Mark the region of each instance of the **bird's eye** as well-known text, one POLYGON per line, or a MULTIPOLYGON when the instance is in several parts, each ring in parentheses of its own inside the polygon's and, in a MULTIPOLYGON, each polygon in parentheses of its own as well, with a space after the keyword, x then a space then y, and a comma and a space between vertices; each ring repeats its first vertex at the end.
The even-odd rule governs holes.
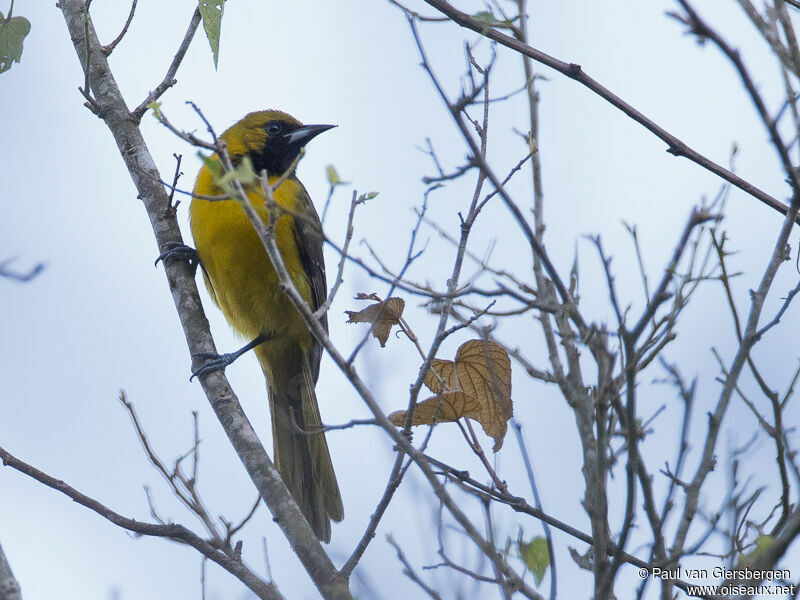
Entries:
POLYGON ((266 125, 265 129, 268 134, 273 136, 279 134, 282 129, 282 125, 277 122, 273 122, 266 125))

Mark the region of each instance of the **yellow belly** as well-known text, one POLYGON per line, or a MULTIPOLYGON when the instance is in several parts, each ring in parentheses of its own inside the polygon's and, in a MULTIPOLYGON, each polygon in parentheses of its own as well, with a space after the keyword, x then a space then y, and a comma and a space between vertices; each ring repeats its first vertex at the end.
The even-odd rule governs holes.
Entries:
MULTIPOLYGON (((232 327, 245 338, 251 339, 261 334, 267 334, 273 342, 265 345, 264 351, 271 346, 297 345, 304 350, 310 348, 312 339, 309 332, 296 309, 280 289, 277 276, 262 242, 236 200, 214 201, 193 199, 190 210, 190 224, 196 248, 206 273, 210 293, 232 327)), ((291 216, 284 214, 278 218, 275 228, 275 239, 291 278, 303 298, 310 302, 311 289, 300 259, 291 216)), ((300 183, 290 179, 283 183, 274 195, 277 204, 295 212, 299 207, 294 199, 304 192, 300 183)), ((223 192, 214 184, 210 173, 204 167, 198 177, 194 192, 199 195, 218 195, 223 192)), ((264 222, 269 222, 263 198, 254 190, 248 192, 248 196, 264 222)))

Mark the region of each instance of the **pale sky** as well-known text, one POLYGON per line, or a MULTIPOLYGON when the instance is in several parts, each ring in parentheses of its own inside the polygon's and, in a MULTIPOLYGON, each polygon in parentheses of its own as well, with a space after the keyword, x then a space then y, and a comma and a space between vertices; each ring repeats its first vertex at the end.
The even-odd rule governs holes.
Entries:
MULTIPOLYGON (((202 442, 199 486, 211 513, 237 521, 255 501, 255 491, 196 382, 189 383, 190 359, 162 270, 153 268, 157 250, 147 217, 106 126, 82 105, 83 76, 60 11, 52 4, 18 0, 13 10, 33 23, 20 64, 0 76, 0 133, 2 140, 0 260, 14 256, 20 271, 42 260, 47 269, 27 286, 0 280, 0 446, 127 516, 150 520, 143 484, 150 487, 161 515, 201 531, 200 524, 182 509, 148 462, 116 397, 124 388, 162 458, 171 461, 191 448, 192 410, 199 411, 202 442)), ((423 190, 421 176, 435 174, 429 158, 418 149, 430 138, 447 170, 462 164, 466 149, 421 67, 404 15, 386 1, 229 2, 224 16, 218 71, 200 30, 161 108, 182 129, 204 129, 184 101, 196 101, 219 132, 252 110, 277 107, 306 122, 339 124, 311 144, 298 172, 321 212, 327 192, 325 165, 333 164, 348 184, 336 191, 325 226, 330 237, 342 241, 351 191, 381 193, 357 212, 352 253, 368 259, 365 238, 391 269, 400 269, 423 190)), ((634 253, 622 222, 637 224, 651 281, 658 279, 693 204, 716 195, 722 182, 698 166, 668 154, 664 144, 589 90, 537 64, 541 97, 540 147, 544 180, 547 248, 565 275, 578 248, 582 310, 592 320, 614 324, 599 261, 586 235, 602 234, 623 294, 641 311, 642 297, 634 253)), ((716 163, 727 164, 732 144, 737 143, 736 173, 783 201, 789 191, 765 132, 731 67, 714 47, 699 47, 665 12, 673 2, 531 2, 530 44, 583 70, 716 163)), ((199 599, 201 558, 195 551, 160 539, 135 538, 61 495, 6 467, 0 470, 0 541, 28 600, 199 599)), ((579 446, 573 418, 556 388, 529 381, 513 363, 515 415, 524 428, 546 512, 588 532, 579 446)), ((419 596, 384 538, 391 533, 417 567, 447 598, 495 597, 496 589, 460 581, 445 570, 420 570, 439 561, 432 535, 436 504, 426 484, 411 469, 358 570, 384 599, 419 596)), ((345 505, 345 522, 333 527, 332 559, 340 567, 355 546, 382 492, 394 457, 391 441, 376 428, 362 427, 327 434, 345 505)), ((162 78, 192 16, 193 1, 158 3, 142 0, 128 34, 109 61, 130 108, 137 105, 162 78)), ((699 380, 695 434, 701 436, 719 389, 712 345, 730 362, 735 335, 719 284, 710 283, 699 292, 666 356, 699 380)), ((771 252, 781 216, 736 189, 728 201, 726 227, 732 245, 736 300, 744 311, 771 252)), ((420 360, 409 341, 392 336, 384 350, 372 339, 356 363, 387 412, 404 407, 420 360)), ((266 538, 272 573, 286 598, 317 598, 315 589, 263 505, 243 535, 246 561, 263 573, 262 538, 266 538)), ((703 14, 740 49, 774 115, 783 100, 777 66, 735 3, 713 2, 703 14)), ((672 459, 681 406, 672 389, 651 382, 658 370, 641 380, 639 407, 645 419, 666 404, 642 450, 652 471, 672 459)), ((507 213, 498 205, 488 210, 475 233, 473 250, 481 256, 494 239, 493 263, 529 277, 530 263, 507 213)), ((795 367, 800 310, 793 306, 754 353, 767 378, 782 391, 795 367)), ((451 24, 423 24, 420 31, 437 72, 454 94, 464 67, 463 40, 477 37, 451 24)), ((527 151, 511 127, 527 128, 525 103, 520 96, 497 106, 490 137, 492 166, 505 174, 527 151)), ((332 340, 348 353, 365 332, 363 325, 346 325, 344 311, 363 307, 351 299, 357 291, 386 293, 389 287, 350 265, 329 317, 332 340)), ((255 359, 248 355, 226 371, 260 437, 272 451, 265 384, 255 359)), ((324 422, 334 424, 370 414, 331 361, 325 357, 317 390, 324 422)), ((164 179, 172 179, 175 152, 183 154, 181 188, 191 188, 199 163, 196 152, 146 114, 142 131, 164 179)), ((455 249, 424 226, 418 244, 428 248, 408 276, 444 289, 455 249)), ((738 399, 727 415, 718 449, 720 467, 707 485, 724 493, 728 449, 749 439, 753 418, 738 399)), ((592 579, 569 559, 569 545, 585 552, 582 542, 555 534, 560 596, 588 597, 592 579)), ((432 193, 428 214, 453 234, 459 230, 457 212, 468 207, 471 180, 432 193)), ((455 426, 441 425, 432 436, 431 455, 484 477, 455 426)), ((499 326, 497 336, 544 364, 545 352, 535 321, 499 326)), ((514 494, 531 496, 516 443, 510 434, 495 461, 514 494)), ((91 12, 102 42, 115 38, 128 12, 126 3, 95 0, 91 12)), ((499 47, 492 95, 508 93, 521 84, 520 58, 499 47)), ((498 539, 540 535, 541 523, 496 506, 498 539)), ((755 483, 775 484, 773 446, 762 435, 746 463, 755 483)), ((224 571, 209 564, 208 599, 247 599, 248 591, 224 571)), ((426 348, 438 318, 419 307, 419 298, 406 297, 406 316, 426 348)), ((217 348, 232 351, 240 343, 202 289, 217 348)), ((764 312, 770 318, 798 277, 793 265, 783 267, 764 312)), ((624 511, 623 470, 612 485, 612 523, 618 526, 624 511)), ((528 166, 508 186, 522 207, 530 207, 528 166)), ((474 566, 476 554, 452 534, 452 556, 474 566)), ((440 355, 450 358, 469 333, 448 339, 440 355)), ((186 243, 190 243, 186 198, 178 209, 186 243)), ((327 247, 328 280, 332 282, 338 257, 327 247)), ((783 562, 800 565, 796 546, 783 562)), ((463 2, 464 11, 482 10, 481 2, 463 2)), ((416 11, 433 14, 422 2, 408 2, 416 11)), ((464 500, 479 524, 481 511, 464 500)), ((355 582, 358 597, 373 597, 355 582)), ((636 580, 623 568, 619 581, 636 580)), ((486 39, 476 53, 487 56, 486 39)))

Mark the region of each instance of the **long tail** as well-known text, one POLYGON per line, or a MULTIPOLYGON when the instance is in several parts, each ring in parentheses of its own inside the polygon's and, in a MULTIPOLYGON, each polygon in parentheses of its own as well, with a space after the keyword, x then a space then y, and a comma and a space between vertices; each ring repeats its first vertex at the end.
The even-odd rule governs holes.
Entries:
POLYGON ((274 460, 283 480, 318 538, 326 543, 330 541, 331 533, 330 520, 341 521, 344 516, 342 500, 324 433, 313 433, 322 424, 315 392, 315 386, 308 358, 303 351, 280 353, 280 361, 273 352, 269 357, 259 348, 257 354, 262 365, 267 375, 274 441, 274 460))

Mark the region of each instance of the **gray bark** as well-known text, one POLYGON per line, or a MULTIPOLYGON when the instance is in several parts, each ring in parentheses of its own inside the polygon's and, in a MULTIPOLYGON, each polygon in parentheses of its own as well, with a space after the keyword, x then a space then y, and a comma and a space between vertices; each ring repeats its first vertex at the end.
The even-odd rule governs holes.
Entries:
POLYGON ((0 546, 0 600, 22 600, 21 588, 18 582, 14 576, 9 563, 3 551, 2 546, 0 546))

